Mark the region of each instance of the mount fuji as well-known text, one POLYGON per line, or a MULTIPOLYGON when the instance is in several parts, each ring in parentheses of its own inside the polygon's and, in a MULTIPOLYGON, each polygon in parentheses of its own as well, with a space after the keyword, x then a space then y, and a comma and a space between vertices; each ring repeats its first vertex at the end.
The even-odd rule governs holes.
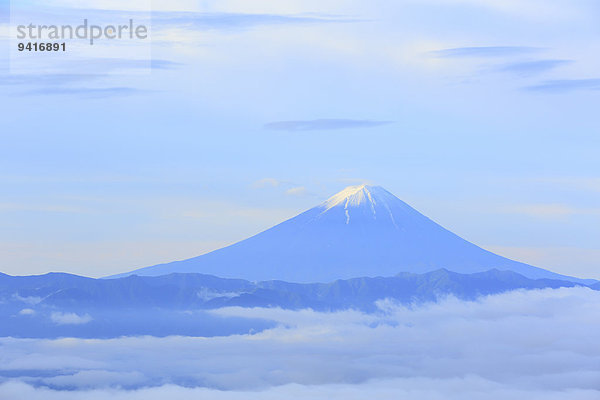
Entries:
POLYGON ((487 271, 493 269, 512 271, 533 279, 560 279, 583 283, 587 281, 558 274, 500 256, 485 250, 452 233, 420 213, 382 187, 361 185, 348 187, 317 206, 254 236, 231 245, 194 258, 142 268, 131 272, 109 277, 114 278, 132 275, 155 276, 177 273, 198 273, 256 281, 277 279, 292 282, 324 282, 355 277, 394 276, 400 272, 423 273, 443 268, 452 271, 465 274, 487 271))

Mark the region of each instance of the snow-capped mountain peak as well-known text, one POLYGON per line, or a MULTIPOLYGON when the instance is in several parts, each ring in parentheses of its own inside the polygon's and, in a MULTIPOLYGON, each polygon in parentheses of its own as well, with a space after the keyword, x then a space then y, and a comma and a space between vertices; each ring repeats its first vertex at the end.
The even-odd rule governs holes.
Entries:
POLYGON ((325 211, 341 204, 344 208, 355 207, 365 204, 376 204, 376 199, 372 192, 383 189, 379 187, 374 187, 363 184, 364 185, 349 186, 326 200, 322 205, 325 211))
POLYGON ((402 271, 420 273, 443 268, 456 272, 469 273, 486 271, 491 269, 510 270, 532 278, 561 278, 560 275, 501 257, 466 241, 432 221, 386 190, 379 186, 359 185, 346 188, 317 206, 254 236, 229 246, 191 259, 144 268, 125 274, 158 275, 180 272, 197 272, 225 277, 258 280, 280 279, 295 282, 323 282, 337 279, 364 276, 392 276, 402 271))
POLYGON ((392 209, 397 206, 398 199, 382 187, 363 184, 363 185, 350 186, 339 192, 328 199, 319 206, 322 210, 321 215, 328 213, 337 208, 344 210, 345 223, 349 224, 351 220, 352 214, 360 213, 361 217, 369 217, 376 220, 378 216, 390 221, 397 228, 392 209))

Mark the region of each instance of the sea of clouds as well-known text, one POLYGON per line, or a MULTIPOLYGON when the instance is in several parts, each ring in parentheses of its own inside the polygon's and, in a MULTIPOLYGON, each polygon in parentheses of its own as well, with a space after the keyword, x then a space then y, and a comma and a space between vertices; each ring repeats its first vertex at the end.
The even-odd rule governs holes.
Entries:
POLYGON ((278 321, 278 326, 256 334, 206 338, 196 337, 126 337, 114 339, 30 339, 0 338, 0 399, 63 400, 128 399, 216 399, 445 399, 599 399, 600 394, 600 293, 585 287, 512 292, 482 298, 476 302, 461 301, 451 297, 437 303, 408 307, 385 301, 379 302, 379 313, 367 314, 356 311, 321 313, 310 310, 293 311, 262 308, 249 309, 227 308, 213 311, 218 315, 264 318, 278 321))

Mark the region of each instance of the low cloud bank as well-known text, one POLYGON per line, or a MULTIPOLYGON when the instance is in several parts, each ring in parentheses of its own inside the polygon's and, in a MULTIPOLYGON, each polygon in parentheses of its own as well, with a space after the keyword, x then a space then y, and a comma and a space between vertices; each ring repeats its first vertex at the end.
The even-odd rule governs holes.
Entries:
POLYGON ((55 399, 207 399, 279 399, 283 398, 320 399, 410 398, 419 399, 500 399, 513 398, 544 399, 596 399, 600 397, 600 320, 596 317, 600 306, 600 293, 584 288, 564 288, 504 293, 470 302, 449 298, 443 301, 411 308, 384 301, 379 303, 380 313, 369 314, 353 311, 322 313, 309 310, 253 309, 230 308, 213 311, 218 315, 267 318, 279 321, 279 326, 257 334, 207 338, 181 337, 130 337, 115 339, 66 339, 50 340, 1 338, 0 398, 55 399))
POLYGON ((62 392, 33 387, 19 382, 13 382, 0 385, 0 394, 7 396, 6 399, 51 400, 136 400, 269 400, 295 399, 318 400, 360 400, 369 399, 391 400, 404 399, 427 400, 496 400, 517 399, 540 400, 598 400, 598 391, 590 390, 571 389, 560 392, 541 389, 536 391, 509 387, 473 376, 460 379, 448 379, 440 380, 427 378, 399 379, 375 381, 359 385, 331 385, 309 386, 293 384, 269 388, 263 391, 221 391, 203 388, 188 388, 170 385, 133 391, 113 390, 105 390, 62 392))
POLYGON ((91 316, 87 314, 81 315, 74 313, 53 312, 50 316, 51 320, 55 323, 61 325, 79 325, 88 323, 92 320, 91 316))

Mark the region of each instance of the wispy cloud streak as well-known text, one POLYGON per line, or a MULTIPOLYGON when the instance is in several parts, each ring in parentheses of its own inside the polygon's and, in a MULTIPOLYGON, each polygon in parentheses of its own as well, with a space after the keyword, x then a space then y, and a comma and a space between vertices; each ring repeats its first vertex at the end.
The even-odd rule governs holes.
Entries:
POLYGON ((361 22, 361 20, 354 19, 341 16, 319 15, 289 15, 267 14, 227 13, 208 13, 186 12, 153 12, 153 24, 159 27, 168 26, 172 26, 185 27, 200 30, 225 30, 250 28, 259 26, 272 25, 309 24, 336 23, 361 22))
POLYGON ((280 121, 268 123, 264 125, 265 129, 273 130, 294 131, 332 130, 345 129, 370 128, 389 124, 393 121, 362 120, 344 119, 317 119, 315 120, 280 121))
POLYGON ((438 57, 452 58, 454 57, 458 58, 463 57, 501 57, 521 55, 534 53, 540 51, 540 48, 520 46, 487 46, 483 47, 462 47, 445 49, 432 51, 431 54, 438 57))
POLYGON ((535 85, 525 87, 525 90, 537 92, 554 93, 567 93, 577 91, 582 91, 589 90, 596 91, 600 90, 600 79, 565 79, 561 80, 551 80, 535 85))
POLYGON ((97 99, 120 96, 118 97, 133 95, 142 93, 146 93, 149 91, 128 87, 118 87, 96 88, 70 88, 61 87, 57 88, 43 88, 26 92, 22 95, 66 95, 77 96, 87 98, 97 99))
POLYGON ((535 61, 521 62, 509 64, 498 68, 498 71, 503 72, 511 73, 522 76, 530 76, 538 74, 549 71, 568 64, 573 61, 567 60, 537 60, 535 61))

